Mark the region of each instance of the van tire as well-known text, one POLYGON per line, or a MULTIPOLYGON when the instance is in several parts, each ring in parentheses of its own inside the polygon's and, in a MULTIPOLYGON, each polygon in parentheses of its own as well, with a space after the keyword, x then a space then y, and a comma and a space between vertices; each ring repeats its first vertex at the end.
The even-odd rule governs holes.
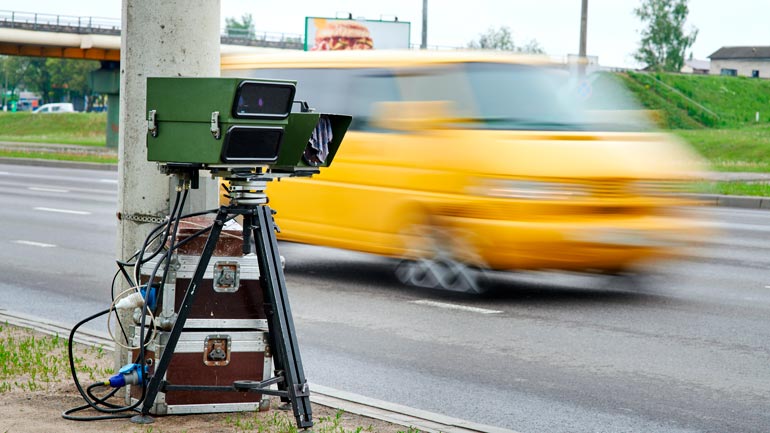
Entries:
POLYGON ((464 293, 479 294, 484 292, 481 285, 480 271, 457 261, 442 259, 401 260, 395 267, 395 277, 403 284, 416 287, 464 293))

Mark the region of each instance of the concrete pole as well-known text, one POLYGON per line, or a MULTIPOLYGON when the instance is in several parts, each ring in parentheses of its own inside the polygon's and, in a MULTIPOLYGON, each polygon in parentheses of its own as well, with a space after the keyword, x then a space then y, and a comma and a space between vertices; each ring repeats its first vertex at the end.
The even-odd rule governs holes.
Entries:
POLYGON ((427 31, 428 19, 427 15, 428 5, 428 0, 423 0, 422 17, 422 29, 421 46, 420 46, 423 50, 427 49, 427 31))
MULTIPOLYGON (((118 209, 117 254, 120 259, 128 259, 141 245, 143 240, 156 225, 135 220, 150 217, 165 217, 170 211, 172 194, 170 190, 173 179, 159 172, 156 164, 146 161, 147 114, 146 109, 146 78, 150 76, 202 76, 217 77, 220 70, 220 0, 122 0, 121 64, 120 69, 120 108, 118 209)), ((217 191, 215 182, 201 177, 201 189, 191 191, 191 209, 198 210, 217 206, 217 191)), ((125 351, 116 350, 116 363, 125 363, 125 351)))

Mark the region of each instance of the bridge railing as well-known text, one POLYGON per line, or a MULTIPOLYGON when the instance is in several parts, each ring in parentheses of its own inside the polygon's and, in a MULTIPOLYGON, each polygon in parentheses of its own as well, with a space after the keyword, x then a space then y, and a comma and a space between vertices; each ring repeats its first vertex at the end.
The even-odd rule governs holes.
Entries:
POLYGON ((97 17, 87 17, 47 14, 0 10, 0 26, 3 27, 37 31, 46 31, 76 33, 91 33, 119 35, 121 28, 121 21, 117 19, 97 17))
MULTIPOLYGON (((112 18, 71 16, 0 10, 0 27, 28 30, 88 34, 97 34, 120 35, 121 29, 121 20, 112 18)), ((303 34, 275 32, 260 32, 247 29, 224 28, 221 32, 222 43, 228 44, 293 49, 304 49, 303 34)))

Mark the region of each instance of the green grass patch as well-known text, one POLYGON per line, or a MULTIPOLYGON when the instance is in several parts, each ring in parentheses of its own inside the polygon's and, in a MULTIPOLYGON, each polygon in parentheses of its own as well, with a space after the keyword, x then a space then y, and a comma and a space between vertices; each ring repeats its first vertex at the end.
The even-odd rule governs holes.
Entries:
POLYGON ((715 194, 739 196, 749 196, 770 197, 770 182, 757 182, 735 181, 726 181, 722 182, 699 182, 692 185, 693 192, 705 194, 715 194))
MULTIPOLYGON (((26 391, 33 391, 45 389, 48 383, 57 383, 69 375, 69 364, 67 350, 67 339, 57 336, 39 336, 30 330, 5 325, 0 326, 0 393, 8 392, 14 389, 20 389, 26 391)), ((91 380, 100 380, 112 374, 111 370, 87 364, 75 354, 75 367, 81 374, 85 372, 91 380)), ((101 359, 105 356, 102 348, 87 348, 79 350, 89 351, 97 359, 101 359)))
POLYGON ((716 126, 722 128, 736 128, 755 123, 755 113, 760 112, 760 122, 766 124, 770 121, 770 81, 743 77, 733 77, 714 75, 698 75, 657 73, 652 76, 675 88, 683 94, 720 115, 716 126))
POLYGON ((717 129, 683 130, 672 131, 692 145, 694 149, 707 159, 711 164, 712 169, 718 171, 756 172, 770 172, 770 124, 761 126, 748 126, 741 129, 717 129))
POLYGON ((102 155, 93 153, 52 152, 17 150, 8 150, 0 149, 0 157, 15 158, 43 159, 48 160, 57 160, 81 162, 100 163, 108 163, 115 164, 119 161, 116 156, 109 154, 102 155))
POLYGON ((69 113, 47 114, 35 114, 28 112, 0 112, 0 141, 34 142, 49 143, 74 144, 92 146, 106 146, 106 113, 69 113))
POLYGON ((703 127, 737 129, 757 123, 755 119, 756 113, 761 115, 758 123, 766 125, 770 122, 770 80, 762 80, 743 77, 732 77, 713 75, 698 75, 663 73, 645 73, 629 72, 620 74, 629 88, 646 108, 659 111, 661 115, 659 126, 666 129, 689 129, 703 127))

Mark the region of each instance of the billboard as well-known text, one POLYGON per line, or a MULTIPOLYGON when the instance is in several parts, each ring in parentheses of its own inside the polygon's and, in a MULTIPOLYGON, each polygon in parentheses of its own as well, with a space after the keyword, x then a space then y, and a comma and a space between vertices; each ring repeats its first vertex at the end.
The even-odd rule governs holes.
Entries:
POLYGON ((408 49, 410 44, 410 22, 390 21, 360 20, 330 18, 306 17, 305 28, 305 51, 347 50, 362 49, 408 49))

